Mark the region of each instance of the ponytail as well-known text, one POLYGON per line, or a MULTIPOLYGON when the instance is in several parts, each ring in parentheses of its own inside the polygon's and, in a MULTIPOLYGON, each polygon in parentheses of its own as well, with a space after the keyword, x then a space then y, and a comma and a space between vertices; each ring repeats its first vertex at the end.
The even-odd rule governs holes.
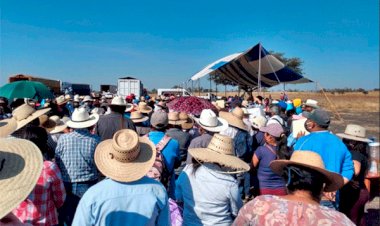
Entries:
POLYGON ((284 134, 283 133, 280 137, 276 138, 277 149, 277 153, 276 153, 280 160, 281 159, 286 159, 286 160, 290 159, 290 155, 291 155, 290 151, 287 146, 287 136, 284 134))

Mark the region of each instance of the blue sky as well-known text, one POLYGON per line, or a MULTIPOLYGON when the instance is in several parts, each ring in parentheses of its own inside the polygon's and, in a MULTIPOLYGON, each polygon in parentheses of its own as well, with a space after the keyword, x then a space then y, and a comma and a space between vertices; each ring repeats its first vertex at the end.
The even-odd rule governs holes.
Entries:
MULTIPOLYGON (((0 85, 6 84, 8 76, 19 73, 51 78, 74 83, 89 83, 97 90, 100 84, 116 84, 118 77, 133 76, 141 79, 147 88, 167 88, 185 81, 208 64, 224 56, 247 49, 261 42, 266 49, 284 53, 288 57, 300 57, 304 62, 305 76, 320 83, 324 88, 345 87, 373 89, 379 87, 379 0, 359 1, 305 1, 301 0, 287 1, 173 1, 99 1, 95 0, 31 1, 1 0, 0 85)), ((313 88, 315 85, 297 85, 289 88, 313 88)), ((203 81, 204 86, 208 86, 207 81, 203 81)))

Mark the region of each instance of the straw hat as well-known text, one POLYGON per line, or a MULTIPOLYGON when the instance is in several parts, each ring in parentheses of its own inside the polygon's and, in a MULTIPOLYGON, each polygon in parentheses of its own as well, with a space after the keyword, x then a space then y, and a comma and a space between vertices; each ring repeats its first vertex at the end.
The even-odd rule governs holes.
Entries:
POLYGON ((304 167, 309 168, 318 172, 325 176, 325 181, 326 185, 325 186, 324 191, 328 192, 332 192, 337 190, 344 185, 343 178, 341 175, 326 170, 322 159, 320 155, 315 152, 311 151, 294 151, 290 159, 291 160, 275 160, 270 163, 270 169, 277 174, 282 175, 285 167, 289 165, 303 166, 304 167))
POLYGON ((66 99, 64 95, 60 95, 62 96, 58 96, 56 99, 57 106, 58 105, 62 105, 68 102, 69 100, 70 99, 66 99))
POLYGON ((142 113, 148 113, 152 112, 152 108, 151 107, 146 104, 148 103, 143 102, 139 102, 137 109, 142 113))
POLYGON ((232 112, 220 112, 219 114, 221 118, 225 119, 228 123, 230 125, 238 128, 243 130, 247 130, 247 128, 243 121, 244 112, 243 111, 240 107, 235 107, 232 112))
POLYGON ((179 119, 181 120, 185 120, 185 122, 181 124, 181 128, 184 130, 187 130, 193 128, 194 122, 194 120, 188 116, 188 114, 184 112, 181 112, 179 115, 179 119))
POLYGON ((127 101, 126 103, 125 99, 120 96, 117 96, 113 98, 110 104, 111 105, 123 106, 127 106, 127 101))
POLYGON ((153 143, 146 137, 139 137, 135 131, 127 129, 117 131, 114 135, 113 139, 109 139, 102 142, 96 148, 94 156, 95 162, 99 170, 106 176, 116 181, 125 182, 131 182, 136 181, 143 177, 150 169, 153 165, 156 155, 156 149, 153 143))
POLYGON ((266 126, 267 121, 266 117, 265 117, 261 115, 256 115, 258 116, 253 116, 250 120, 252 124, 253 127, 257 129, 261 129, 259 128, 266 126))
POLYGON ((90 97, 92 96, 87 95, 83 98, 83 102, 93 101, 94 100, 90 97))
POLYGON ((67 94, 64 96, 66 100, 72 100, 73 98, 74 97, 70 94, 67 94))
POLYGON ((91 127, 92 126, 97 123, 97 122, 99 119, 99 115, 95 114, 89 115, 85 108, 81 107, 80 108, 76 108, 73 113, 70 121, 67 122, 67 126, 78 129, 91 127))
POLYGON ((50 133, 50 131, 51 131, 55 128, 56 124, 56 122, 52 120, 46 115, 43 115, 39 117, 40 122, 40 126, 44 128, 50 133))
POLYGON ((342 138, 353 140, 370 143, 372 141, 366 137, 366 129, 363 127, 358 125, 352 124, 348 124, 346 127, 345 132, 343 133, 337 133, 336 135, 342 138))
POLYGON ((181 124, 186 122, 187 121, 183 119, 181 120, 179 116, 180 113, 178 112, 169 112, 168 114, 168 118, 169 122, 168 123, 172 125, 181 125, 181 124))
POLYGON ((6 119, 0 120, 0 138, 8 137, 11 134, 16 130, 17 126, 17 121, 15 119, 11 118, 10 119, 6 119))
POLYGON ((24 104, 20 106, 13 110, 12 114, 14 119, 17 121, 17 126, 16 130, 18 130, 26 125, 30 122, 42 115, 43 115, 49 111, 50 111, 50 108, 46 108, 38 110, 37 110, 29 105, 28 104, 24 104))
POLYGON ((230 169, 225 173, 236 173, 245 172, 250 169, 249 165, 234 155, 233 139, 227 136, 219 134, 214 134, 207 148, 196 148, 188 150, 192 157, 199 161, 206 162, 217 163, 230 169), (228 171, 232 169, 235 171, 228 171))
POLYGON ((25 200, 30 193, 34 188, 41 173, 43 164, 43 158, 41 152, 37 146, 28 140, 13 138, 15 139, 4 139, 0 139, 0 161, 1 165, 0 176, 0 219, 2 218, 10 212, 24 200, 25 200))
POLYGON ((55 126, 51 131, 50 129, 50 134, 60 133, 61 132, 67 128, 67 127, 66 123, 62 120, 61 120, 59 116, 55 115, 54 115, 49 118, 49 119, 55 122, 55 126))
POLYGON ((311 107, 315 109, 319 108, 318 103, 316 100, 308 99, 307 99, 305 103, 303 105, 311 107))
POLYGON ((135 112, 131 112, 130 119, 135 123, 143 122, 148 120, 149 118, 148 116, 144 116, 141 112, 137 111, 133 111, 135 112))
POLYGON ((76 102, 80 102, 81 100, 80 96, 77 94, 75 95, 74 96, 73 101, 76 102))
POLYGON ((194 121, 200 126, 206 130, 212 132, 220 132, 226 130, 228 127, 228 122, 222 118, 216 116, 216 114, 210 109, 203 109, 205 110, 202 110, 199 120, 198 118, 194 118, 194 121))

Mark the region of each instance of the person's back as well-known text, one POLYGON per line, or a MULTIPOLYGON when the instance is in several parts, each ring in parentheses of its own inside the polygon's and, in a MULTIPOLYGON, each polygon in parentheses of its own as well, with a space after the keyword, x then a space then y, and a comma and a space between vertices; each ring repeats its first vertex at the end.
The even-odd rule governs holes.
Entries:
POLYGON ((186 159, 187 153, 187 149, 190 143, 191 139, 191 135, 188 133, 184 132, 181 130, 177 128, 171 128, 167 130, 166 134, 174 139, 178 141, 180 150, 180 156, 182 161, 184 161, 186 159))
POLYGON ((122 114, 114 112, 110 112, 112 113, 105 115, 101 115, 98 122, 95 127, 97 135, 99 135, 101 139, 101 141, 108 139, 112 139, 112 138, 116 131, 120 130, 121 129, 129 129, 136 130, 134 123, 129 119, 124 117, 123 116, 122 114))
POLYGON ((237 180, 230 175, 221 173, 221 168, 214 164, 206 163, 202 165, 194 172, 193 164, 187 165, 184 170, 180 175, 176 183, 176 196, 177 200, 184 202, 184 209, 183 216, 184 220, 183 225, 230 225, 237 214, 242 205, 242 203, 239 192, 237 180))
POLYGON ((111 225, 115 226, 122 225, 170 225, 169 214, 169 206, 166 191, 162 184, 150 178, 144 177, 137 181, 125 183, 115 181, 111 179, 106 179, 100 182, 89 189, 82 198, 78 206, 72 226, 99 225, 111 225))
POLYGON ((288 200, 278 196, 264 195, 256 197, 256 198, 248 203, 240 210, 238 218, 234 222, 233 226, 258 225, 306 225, 310 226, 317 225, 354 225, 344 214, 327 207, 321 206, 317 204, 312 204, 296 201, 288 200))

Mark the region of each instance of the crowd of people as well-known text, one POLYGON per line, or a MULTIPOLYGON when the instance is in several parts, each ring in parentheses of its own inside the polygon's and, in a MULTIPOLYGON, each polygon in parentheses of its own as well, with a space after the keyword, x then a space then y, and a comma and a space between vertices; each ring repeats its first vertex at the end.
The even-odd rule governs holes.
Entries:
POLYGON ((117 96, 111 99, 66 94, 51 100, 36 101, 23 99, 11 101, 0 96, 0 180, 1 192, 0 225, 123 225, 127 224, 148 225, 365 225, 364 206, 369 199, 369 193, 365 181, 369 161, 368 146, 371 141, 366 136, 366 129, 359 125, 349 124, 344 132, 336 134, 329 131, 330 117, 327 111, 318 106, 318 102, 314 100, 289 99, 284 93, 279 99, 265 98, 258 96, 245 100, 239 97, 231 97, 212 101, 214 109, 203 109, 199 116, 170 110, 167 104, 177 97, 160 96, 156 97, 131 95, 124 98, 117 96))

